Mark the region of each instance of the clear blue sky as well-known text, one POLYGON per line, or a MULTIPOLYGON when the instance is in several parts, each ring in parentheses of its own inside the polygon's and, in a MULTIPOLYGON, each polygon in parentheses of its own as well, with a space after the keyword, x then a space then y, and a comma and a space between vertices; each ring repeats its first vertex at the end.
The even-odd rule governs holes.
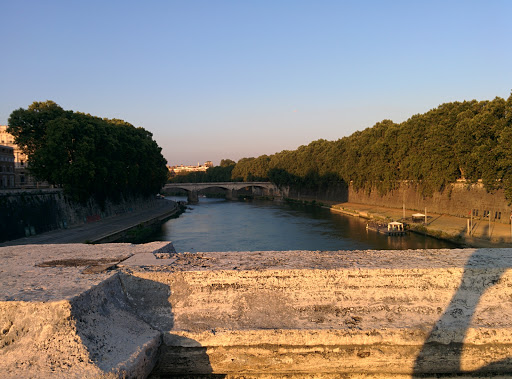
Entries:
POLYGON ((6 124, 10 113, 35 101, 53 100, 65 109, 89 113, 96 116, 122 119, 151 131, 170 164, 193 164, 211 159, 217 165, 222 158, 238 159, 292 149, 318 139, 336 140, 388 118, 399 122, 449 101, 508 97, 512 88, 512 0, 307 1, 257 0, 157 1, 56 1, 0 0, 0 124, 6 124))

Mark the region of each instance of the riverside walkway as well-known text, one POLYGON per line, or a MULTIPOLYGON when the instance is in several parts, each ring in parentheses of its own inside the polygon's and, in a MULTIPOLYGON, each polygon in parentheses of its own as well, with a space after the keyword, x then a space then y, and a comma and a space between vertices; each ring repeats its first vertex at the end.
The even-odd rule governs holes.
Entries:
MULTIPOLYGON (((489 221, 488 219, 473 219, 473 228, 470 236, 468 232, 468 218, 458 217, 441 214, 429 213, 427 223, 409 223, 414 226, 424 226, 427 234, 433 236, 451 240, 472 247, 512 247, 511 227, 510 223, 507 224, 489 221)), ((391 208, 373 205, 346 202, 331 204, 331 211, 357 216, 374 219, 391 220, 400 220, 403 216, 403 209, 391 208)), ((418 213, 415 211, 406 209, 406 219, 410 220, 413 213, 418 213)))
POLYGON ((57 244, 80 243, 88 243, 111 242, 117 236, 140 224, 150 224, 155 221, 159 221, 167 218, 176 213, 179 209, 176 203, 168 200, 161 199, 156 202, 154 207, 144 209, 106 218, 98 221, 79 225, 65 229, 60 229, 47 232, 32 236, 4 242, 0 243, 0 247, 20 245, 37 244, 57 244))

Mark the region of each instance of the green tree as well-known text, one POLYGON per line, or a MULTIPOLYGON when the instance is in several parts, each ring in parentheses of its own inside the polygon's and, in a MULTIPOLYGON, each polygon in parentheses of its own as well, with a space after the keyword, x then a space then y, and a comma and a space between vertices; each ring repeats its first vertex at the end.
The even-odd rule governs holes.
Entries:
POLYGON ((230 159, 222 159, 220 162, 220 167, 226 167, 235 166, 236 164, 236 162, 230 159))
POLYGON ((21 108, 11 113, 8 131, 14 135, 16 142, 28 156, 30 172, 37 178, 64 188, 65 192, 77 200, 84 201, 93 196, 101 202, 108 198, 115 200, 121 195, 148 195, 158 192, 167 179, 166 161, 161 154, 161 149, 152 138, 152 134, 143 128, 138 128, 121 120, 108 120, 77 112, 65 111, 52 101, 34 103, 26 109, 21 108))
MULTIPOLYGON (((319 189, 337 185, 342 182, 350 183, 357 189, 368 191, 376 190, 382 194, 397 188, 405 180, 414 185, 425 195, 430 195, 445 188, 459 178, 475 182, 481 180, 489 191, 504 187, 507 199, 512 200, 512 115, 512 93, 507 100, 498 97, 491 101, 469 101, 445 103, 423 114, 418 114, 399 124, 385 119, 371 127, 335 141, 317 140, 293 150, 286 150, 272 155, 240 159, 232 170, 231 179, 236 180, 270 180, 278 185, 288 185, 299 188, 319 189)), ((220 164, 233 167, 234 161, 227 161, 220 164)))

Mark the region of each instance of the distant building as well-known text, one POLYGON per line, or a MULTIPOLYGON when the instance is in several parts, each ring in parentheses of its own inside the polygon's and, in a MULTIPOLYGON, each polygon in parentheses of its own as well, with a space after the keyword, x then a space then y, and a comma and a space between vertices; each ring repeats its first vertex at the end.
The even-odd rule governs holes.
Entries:
POLYGON ((168 166, 168 169, 172 177, 173 176, 178 175, 182 175, 193 172, 205 172, 208 168, 213 167, 213 163, 211 161, 207 161, 202 165, 198 164, 197 166, 186 166, 182 165, 174 166, 168 166))
POLYGON ((2 145, 0 145, 0 189, 13 188, 15 187, 15 160, 14 151, 13 147, 2 145))
POLYGON ((7 126, 3 125, 0 125, 0 144, 3 145, 8 146, 13 148, 14 158, 14 166, 15 182, 14 186, 24 188, 42 187, 46 187, 49 185, 46 183, 36 182, 34 178, 29 174, 27 169, 28 165, 28 160, 26 155, 22 151, 14 142, 14 136, 7 132, 7 126))

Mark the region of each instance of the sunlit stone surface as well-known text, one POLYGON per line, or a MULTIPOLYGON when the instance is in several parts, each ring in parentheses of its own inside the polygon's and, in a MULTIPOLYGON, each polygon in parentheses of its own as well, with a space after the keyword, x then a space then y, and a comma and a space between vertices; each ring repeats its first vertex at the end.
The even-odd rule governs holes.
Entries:
POLYGON ((139 244, 23 246, 1 249, 0 371, 13 378, 39 373, 62 377, 97 375, 145 377, 151 372, 154 378, 174 374, 223 374, 261 377, 314 375, 327 377, 342 374, 352 377, 402 377, 463 373, 484 376, 488 373, 504 375, 512 372, 512 249, 486 249, 323 252, 318 251, 252 252, 174 254, 171 244, 161 243, 139 244))

